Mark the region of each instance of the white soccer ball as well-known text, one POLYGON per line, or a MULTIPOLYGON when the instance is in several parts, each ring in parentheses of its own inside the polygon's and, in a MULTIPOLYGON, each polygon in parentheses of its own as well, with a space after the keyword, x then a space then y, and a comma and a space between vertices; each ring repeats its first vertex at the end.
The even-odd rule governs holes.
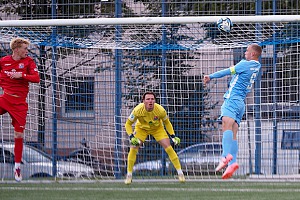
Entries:
POLYGON ((217 24, 217 26, 219 30, 227 33, 231 31, 233 24, 231 20, 229 19, 231 18, 225 17, 227 18, 222 18, 218 19, 217 24))

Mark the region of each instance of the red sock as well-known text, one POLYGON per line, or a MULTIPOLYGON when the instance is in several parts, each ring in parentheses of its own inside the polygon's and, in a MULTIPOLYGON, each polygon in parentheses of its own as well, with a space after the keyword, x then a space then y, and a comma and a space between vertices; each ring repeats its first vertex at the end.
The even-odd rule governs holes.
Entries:
POLYGON ((23 146, 23 138, 15 138, 15 145, 14 149, 15 157, 15 163, 21 163, 22 156, 23 146))

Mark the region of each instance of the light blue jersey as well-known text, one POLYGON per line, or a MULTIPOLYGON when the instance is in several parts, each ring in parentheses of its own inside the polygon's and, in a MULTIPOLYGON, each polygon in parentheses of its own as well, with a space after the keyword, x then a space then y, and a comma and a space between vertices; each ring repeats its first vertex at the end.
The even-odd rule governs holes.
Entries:
POLYGON ((233 76, 231 80, 229 88, 225 94, 224 93, 224 98, 228 99, 228 98, 245 100, 247 93, 251 92, 252 85, 254 82, 258 74, 261 67, 261 64, 257 61, 252 60, 248 61, 246 60, 242 60, 231 69, 231 74, 233 74, 233 76))
POLYGON ((224 70, 219 71, 210 75, 211 79, 215 78, 219 78, 228 75, 233 75, 232 79, 231 80, 230 85, 227 91, 224 95, 224 98, 227 99, 231 98, 232 99, 237 99, 244 100, 246 97, 247 93, 251 91, 252 85, 254 82, 258 74, 261 67, 261 65, 258 61, 252 60, 249 61, 245 60, 241 60, 239 63, 234 66, 224 70))
POLYGON ((215 78, 220 78, 227 75, 233 75, 231 80, 230 85, 227 91, 224 95, 225 100, 221 108, 221 114, 220 118, 227 116, 233 118, 239 125, 243 115, 245 111, 245 105, 244 101, 246 97, 247 93, 249 93, 262 65, 258 61, 252 60, 248 61, 246 60, 242 60, 234 66, 214 73, 208 76, 212 79, 215 78))

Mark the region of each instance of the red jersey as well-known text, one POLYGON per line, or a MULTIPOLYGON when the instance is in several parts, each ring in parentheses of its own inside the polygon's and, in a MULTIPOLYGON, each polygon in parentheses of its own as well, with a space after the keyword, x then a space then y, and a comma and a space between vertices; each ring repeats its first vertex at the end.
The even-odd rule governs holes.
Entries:
POLYGON ((19 60, 17 61, 13 59, 11 55, 4 57, 0 59, 0 85, 2 88, 4 93, 11 95, 15 95, 21 98, 22 99, 26 99, 29 91, 29 82, 38 83, 40 82, 40 79, 38 71, 36 65, 34 61, 31 57, 27 57, 19 60), (10 75, 14 73, 20 73, 22 74, 22 78, 16 79, 12 79, 11 80, 10 75))

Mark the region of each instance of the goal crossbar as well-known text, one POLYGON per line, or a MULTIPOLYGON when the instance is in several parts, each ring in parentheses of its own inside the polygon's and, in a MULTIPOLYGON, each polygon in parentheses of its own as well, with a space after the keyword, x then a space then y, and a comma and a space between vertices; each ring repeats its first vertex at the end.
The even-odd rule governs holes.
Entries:
POLYGON ((97 18, 75 19, 52 19, 30 20, 10 20, 0 21, 0 27, 16 27, 37 26, 68 26, 91 25, 111 25, 134 24, 178 24, 201 23, 213 23, 217 21, 221 17, 230 17, 233 23, 239 23, 243 22, 245 23, 276 22, 295 22, 300 21, 300 15, 266 15, 262 16, 210 16, 202 17, 204 16, 194 17, 196 16, 190 17, 146 17, 124 18, 97 18))

